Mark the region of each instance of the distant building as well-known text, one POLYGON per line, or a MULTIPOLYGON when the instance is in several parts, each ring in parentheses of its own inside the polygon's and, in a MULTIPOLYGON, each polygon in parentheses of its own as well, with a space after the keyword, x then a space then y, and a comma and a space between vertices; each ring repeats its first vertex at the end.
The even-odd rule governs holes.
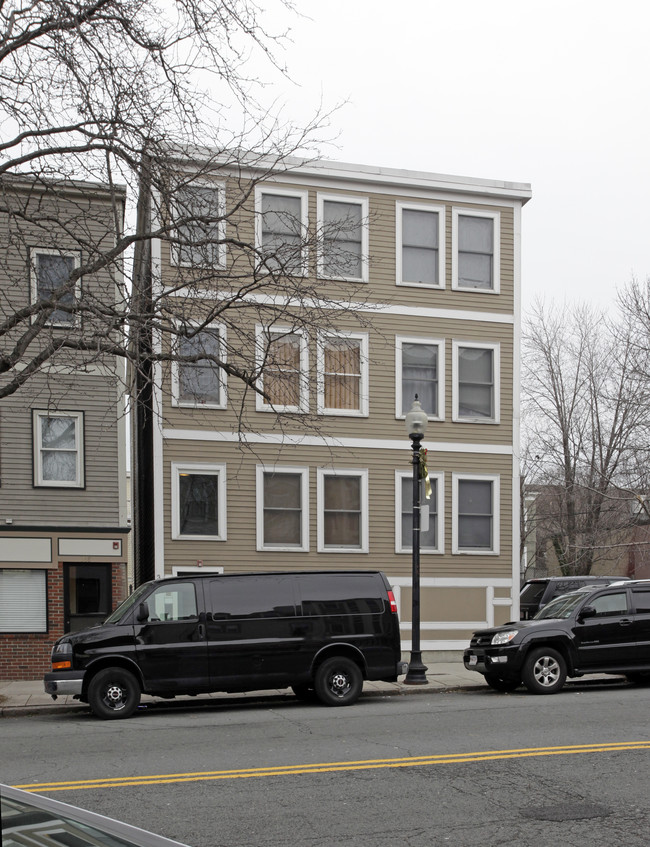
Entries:
MULTIPOLYGON (((335 280, 365 287, 357 315, 342 309, 334 330, 295 331, 289 320, 256 327, 260 350, 274 350, 274 364, 263 371, 266 398, 249 393, 242 403, 242 386, 201 362, 154 369, 155 387, 148 412, 142 408, 134 425, 141 442, 139 474, 134 468, 134 503, 137 534, 136 579, 196 572, 233 572, 296 569, 379 568, 386 572, 398 596, 405 648, 410 640, 412 476, 404 418, 417 393, 430 419, 425 438, 432 492, 421 543, 422 650, 456 651, 466 645, 472 631, 517 617, 519 582, 519 479, 518 464, 521 211, 531 194, 529 185, 320 161, 299 163, 263 177, 257 168, 203 172, 195 203, 230 208, 243 204, 220 235, 255 242, 260 252, 285 246, 295 271, 310 289, 328 293, 335 280), (280 430, 274 423, 273 408, 289 412, 280 430), (325 227, 339 222, 338 233, 325 227)), ((149 258, 156 292, 174 288, 188 316, 217 293, 209 287, 177 290, 182 273, 207 261, 195 251, 154 239, 149 258)), ((206 327, 195 349, 228 343, 231 331, 224 322, 206 327)), ((225 269, 242 261, 236 246, 214 248, 210 261, 225 269)), ((184 162, 184 178, 203 162, 184 162)), ((250 308, 239 320, 252 320, 250 308)))
MULTIPOLYGON (((48 669, 51 644, 62 634, 102 620, 126 595, 126 565, 128 532, 125 477, 127 448, 124 415, 122 366, 116 361, 103 361, 79 370, 73 353, 28 379, 21 389, 0 402, 0 679, 35 679, 48 669)), ((64 187, 33 180, 4 179, 0 185, 0 320, 6 320, 24 307, 50 297, 89 256, 84 244, 106 245, 115 241, 115 219, 124 217, 124 192, 110 193, 101 186, 84 182, 64 187)), ((13 372, 18 372, 39 345, 51 344, 76 331, 75 303, 82 297, 115 297, 115 289, 107 272, 84 276, 53 310, 13 372)), ((12 333, 4 333, 5 350, 11 349, 12 333)))

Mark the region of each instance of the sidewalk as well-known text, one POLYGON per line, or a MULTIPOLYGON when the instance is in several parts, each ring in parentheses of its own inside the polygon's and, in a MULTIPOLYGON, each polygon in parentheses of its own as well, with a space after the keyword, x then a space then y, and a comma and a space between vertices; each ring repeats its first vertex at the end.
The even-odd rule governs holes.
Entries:
MULTIPOLYGON (((362 696, 375 695, 395 696, 455 690, 463 688, 486 688, 485 684, 480 674, 465 669, 461 661, 429 663, 427 674, 428 685, 409 686, 403 683, 365 682, 362 696)), ((44 692, 42 679, 23 681, 0 681, 0 717, 32 714, 57 713, 74 710, 88 710, 87 704, 83 704, 69 696, 61 696, 55 701, 44 692)), ((262 697, 294 697, 289 689, 275 690, 271 689, 260 692, 251 692, 231 694, 219 693, 191 697, 181 696, 171 700, 143 695, 141 704, 148 706, 159 704, 181 703, 184 701, 195 702, 210 700, 221 701, 233 699, 256 699, 262 697)))

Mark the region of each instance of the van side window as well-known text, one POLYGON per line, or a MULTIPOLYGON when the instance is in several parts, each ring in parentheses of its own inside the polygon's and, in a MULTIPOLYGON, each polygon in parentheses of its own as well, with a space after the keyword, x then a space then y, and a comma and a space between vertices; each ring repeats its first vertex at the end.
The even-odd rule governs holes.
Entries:
POLYGON ((266 618, 293 617, 296 613, 293 586, 293 580, 276 576, 263 576, 257 577, 249 576, 242 578, 228 576, 222 579, 216 579, 210 582, 208 596, 213 620, 252 618, 266 618))
POLYGON ((179 583, 172 586, 162 586, 156 589, 147 599, 149 610, 149 621, 174 621, 195 619, 198 617, 195 587, 192 583, 179 583))
POLYGON ((376 596, 377 590, 372 579, 364 576, 352 576, 342 575, 338 580, 322 579, 316 576, 298 577, 302 600, 303 616, 357 615, 362 614, 381 614, 384 609, 383 599, 376 596))
POLYGON ((601 595, 600 597, 595 598, 591 604, 595 609, 598 616, 605 616, 622 614, 627 612, 627 592, 619 592, 614 594, 601 595))

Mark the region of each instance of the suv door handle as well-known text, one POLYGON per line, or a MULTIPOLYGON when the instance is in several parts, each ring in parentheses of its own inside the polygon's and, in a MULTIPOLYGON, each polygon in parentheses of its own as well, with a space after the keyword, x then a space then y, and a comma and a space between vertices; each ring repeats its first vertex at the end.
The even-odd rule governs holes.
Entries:
POLYGON ((633 620, 629 618, 625 618, 620 620, 619 624, 622 626, 630 626, 633 622, 633 620))
POLYGON ((203 640, 205 637, 205 625, 199 622, 198 627, 198 633, 199 639, 203 640))

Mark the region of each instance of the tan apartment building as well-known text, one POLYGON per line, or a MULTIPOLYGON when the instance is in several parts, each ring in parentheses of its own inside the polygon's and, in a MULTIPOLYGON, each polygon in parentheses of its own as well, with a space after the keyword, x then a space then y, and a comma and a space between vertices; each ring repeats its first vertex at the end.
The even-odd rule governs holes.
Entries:
POLYGON ((124 413, 124 370, 113 357, 81 362, 76 352, 56 351, 60 342, 92 338, 94 313, 101 328, 104 319, 97 305, 115 300, 114 276, 107 270, 78 277, 60 298, 57 293, 75 274, 116 243, 115 222, 123 220, 125 193, 91 183, 59 184, 5 177, 0 184, 0 293, 3 361, 20 353, 1 379, 0 386, 34 369, 26 383, 0 401, 0 679, 34 679, 50 668, 51 644, 65 632, 102 621, 128 593, 126 572, 128 528, 125 481, 127 446, 124 413), (82 322, 80 303, 87 304, 82 322))
MULTIPOLYGON (((457 651, 465 646, 473 630, 517 617, 519 582, 518 430, 521 213, 531 194, 530 185, 321 161, 284 163, 282 169, 207 167, 198 160, 183 162, 184 177, 201 167, 201 181, 185 183, 182 194, 204 208, 223 209, 223 218, 213 227, 211 251, 182 246, 185 239, 205 246, 206 236, 180 223, 172 240, 158 239, 151 243, 152 291, 174 299, 177 317, 201 329, 173 341, 198 357, 155 368, 150 422, 136 421, 136 435, 147 432, 135 493, 141 517, 136 565, 143 577, 188 573, 357 568, 382 569, 396 589, 405 650, 410 643, 412 470, 405 418, 417 393, 429 420, 424 440, 432 491, 424 507, 421 547, 421 634, 423 651, 457 651), (233 363, 254 344, 258 393, 200 355, 219 352, 224 363, 233 363), (292 289, 263 286, 263 274, 279 268, 294 280, 292 289), (311 324, 292 319, 292 314, 313 305, 317 316, 311 324), (229 306, 219 317, 213 306, 229 298, 229 306)), ((169 343, 162 334, 153 336, 154 352, 169 343)))

